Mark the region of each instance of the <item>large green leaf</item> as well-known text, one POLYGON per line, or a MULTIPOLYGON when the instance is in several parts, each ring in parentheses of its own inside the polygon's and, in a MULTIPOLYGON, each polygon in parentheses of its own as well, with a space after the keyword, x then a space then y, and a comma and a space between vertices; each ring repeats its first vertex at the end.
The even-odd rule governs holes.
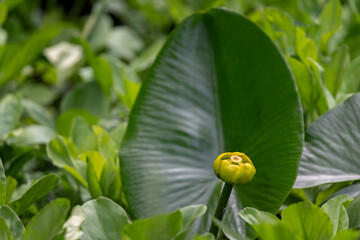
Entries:
POLYGON ((21 240, 35 240, 33 239, 42 240, 47 240, 54 239, 54 237, 58 235, 59 231, 61 230, 66 218, 70 205, 69 200, 65 199, 56 199, 47 205, 42 209, 39 212, 27 225, 22 237, 21 240))
POLYGON ((303 188, 315 186, 328 183, 347 181, 360 179, 360 166, 358 162, 360 154, 359 141, 360 143, 360 133, 359 129, 360 121, 360 94, 357 94, 346 101, 342 103, 319 118, 308 128, 305 138, 305 144, 304 148, 298 176, 294 188, 303 188))
POLYGON ((122 208, 111 200, 103 197, 93 200, 87 202, 83 205, 81 207, 84 212, 85 216, 85 220, 81 227, 83 231, 83 235, 81 236, 81 240, 116 240, 121 239, 121 232, 124 227, 125 226, 130 223, 126 213, 122 208))
MULTIPOLYGON (((215 9, 208 12, 195 14, 183 22, 172 34, 156 60, 143 84, 131 114, 129 124, 120 154, 121 158, 121 174, 125 192, 131 213, 138 219, 174 210, 178 207, 202 203, 208 205, 210 213, 214 212, 214 205, 220 190, 217 186, 218 180, 212 170, 212 163, 219 154, 226 151, 240 151, 246 153, 252 160, 257 170, 254 180, 248 185, 235 187, 227 213, 225 217, 238 227, 241 223, 236 213, 243 207, 252 206, 264 211, 276 212, 279 208, 290 190, 295 179, 302 147, 302 116, 295 84, 288 67, 281 55, 269 38, 256 26, 248 20, 234 13, 220 9, 215 9)), ((205 213, 206 218, 201 230, 206 230, 210 224, 211 218, 205 213)))

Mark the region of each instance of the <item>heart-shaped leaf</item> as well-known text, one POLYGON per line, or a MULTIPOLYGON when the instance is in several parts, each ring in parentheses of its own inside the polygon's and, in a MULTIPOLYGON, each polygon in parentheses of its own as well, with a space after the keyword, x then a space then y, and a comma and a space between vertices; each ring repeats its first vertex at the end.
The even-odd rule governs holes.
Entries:
POLYGON ((210 214, 206 214, 199 231, 207 231, 220 189, 212 167, 213 162, 219 154, 228 151, 238 151, 246 153, 254 163, 257 172, 252 182, 248 186, 235 186, 225 219, 233 226, 239 228, 241 223, 237 213, 242 207, 253 206, 263 211, 276 212, 289 192, 296 177, 302 146, 303 133, 302 116, 298 96, 292 75, 284 59, 269 38, 252 22, 234 13, 221 9, 215 9, 208 12, 195 14, 183 22, 171 35, 145 79, 131 114, 129 124, 120 153, 122 182, 131 213, 136 218, 143 218, 174 210, 192 204, 207 204, 210 214))

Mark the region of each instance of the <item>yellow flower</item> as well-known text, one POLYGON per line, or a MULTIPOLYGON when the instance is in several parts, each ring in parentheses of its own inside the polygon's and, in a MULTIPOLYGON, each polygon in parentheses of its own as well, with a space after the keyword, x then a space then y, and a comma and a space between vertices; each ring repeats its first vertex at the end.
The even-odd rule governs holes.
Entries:
POLYGON ((218 178, 227 183, 237 185, 243 185, 249 183, 252 179, 256 172, 255 168, 249 157, 248 157, 243 153, 235 152, 231 152, 233 153, 227 152, 229 153, 224 153, 219 155, 215 161, 214 160, 213 167, 214 171, 218 178))

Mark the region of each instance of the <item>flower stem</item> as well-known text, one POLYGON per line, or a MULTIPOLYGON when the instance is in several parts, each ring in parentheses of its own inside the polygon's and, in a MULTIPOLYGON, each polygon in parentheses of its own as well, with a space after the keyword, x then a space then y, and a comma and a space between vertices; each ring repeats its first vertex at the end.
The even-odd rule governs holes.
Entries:
MULTIPOLYGON (((225 184, 222 190, 218 203, 215 213, 214 217, 220 221, 221 222, 223 217, 226 210, 226 207, 234 185, 226 183, 225 184)), ((211 225, 209 232, 212 233, 215 237, 216 239, 219 229, 214 222, 211 225)))

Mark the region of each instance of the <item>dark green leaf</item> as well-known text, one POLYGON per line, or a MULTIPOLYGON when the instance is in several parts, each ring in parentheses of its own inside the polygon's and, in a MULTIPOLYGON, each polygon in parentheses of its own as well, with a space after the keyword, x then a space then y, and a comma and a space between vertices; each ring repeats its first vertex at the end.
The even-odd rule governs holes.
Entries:
MULTIPOLYGON (((246 153, 252 160, 256 168, 257 172, 252 182, 248 185, 235 187, 225 218, 239 229, 240 222, 235 214, 245 206, 252 206, 264 211, 276 212, 288 194, 296 177, 298 164, 302 148, 302 115, 294 81, 286 63, 270 39, 250 21, 234 13, 218 8, 205 13, 195 14, 187 19, 174 31, 149 72, 144 82, 132 111, 127 131, 120 153, 122 182, 132 215, 138 218, 149 217, 161 213, 172 211, 179 207, 201 203, 212 206, 208 199, 220 194, 219 189, 215 187, 219 181, 213 172, 212 165, 218 154, 228 151, 238 151, 246 153)), ((211 218, 207 218, 201 229, 209 228, 211 218)), ((209 208, 209 212, 213 212, 213 207, 209 208)))
POLYGON ((14 201, 9 204, 10 207, 19 215, 20 215, 29 208, 32 203, 44 196, 54 188, 56 187, 59 181, 59 177, 58 177, 54 174, 49 174, 34 182, 31 186, 21 197, 14 201))
POLYGON ((307 130, 305 138, 305 144, 304 148, 298 176, 294 188, 305 188, 320 185, 326 183, 330 183, 354 180, 360 179, 360 168, 357 163, 357 159, 360 154, 360 148, 357 146, 360 141, 360 132, 353 129, 358 129, 360 122, 360 94, 356 94, 345 102, 339 105, 316 120, 307 130))
POLYGON ((63 225, 65 221, 70 205, 69 200, 65 199, 56 199, 47 205, 42 209, 39 212, 35 217, 33 217, 26 227, 21 240, 48 240, 52 239, 57 236, 63 225))

